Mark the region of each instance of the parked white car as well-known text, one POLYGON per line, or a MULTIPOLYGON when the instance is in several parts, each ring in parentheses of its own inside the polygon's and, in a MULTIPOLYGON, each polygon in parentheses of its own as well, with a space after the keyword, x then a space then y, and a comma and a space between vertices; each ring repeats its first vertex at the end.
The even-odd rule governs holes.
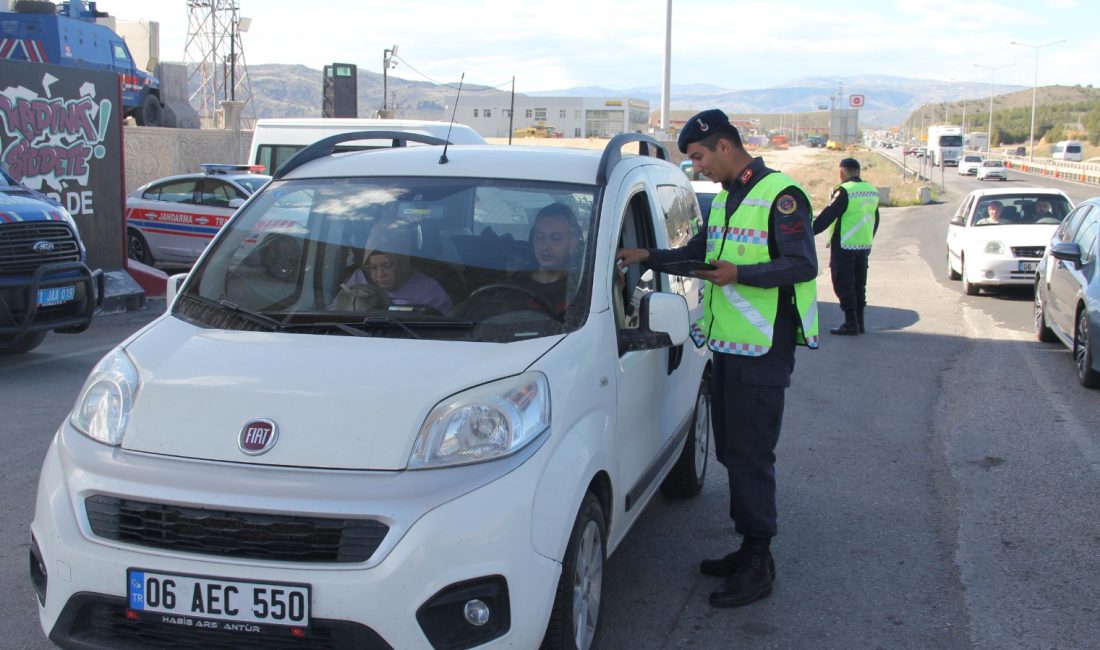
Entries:
POLYGON ((981 162, 976 171, 976 176, 979 181, 990 179, 998 179, 1002 181, 1007 181, 1007 173, 1003 161, 995 159, 986 159, 981 162))
POLYGON ((983 162, 983 158, 979 155, 973 154, 966 154, 960 158, 957 170, 958 175, 975 175, 983 162))
POLYGON ((976 295, 983 289, 1009 285, 1032 285, 1035 281, 1035 270, 1055 230, 1072 208, 1071 200, 1060 190, 1036 187, 993 190, 973 190, 961 203, 948 227, 947 238, 947 270, 950 280, 962 280, 965 294, 976 295))
POLYGON ((189 275, 169 279, 169 311, 106 355, 92 371, 70 416, 58 429, 41 471, 30 553, 42 629, 64 647, 285 647, 291 638, 307 647, 429 647, 590 648, 598 629, 604 564, 658 490, 680 498, 702 489, 710 440, 709 353, 689 342, 689 323, 702 314, 700 280, 615 266, 617 247, 672 247, 690 238, 699 214, 688 180, 650 136, 624 133, 604 151, 444 144, 431 136, 415 136, 422 146, 335 153, 345 135, 320 141, 289 162, 225 225, 189 275), (265 224, 304 211, 306 227, 293 271, 276 278, 253 259, 261 248, 244 246, 265 224), (532 267, 558 277, 542 287, 532 267), (400 271, 409 272, 403 285, 382 282, 400 271), (623 155, 622 148, 641 142, 643 155, 623 155))

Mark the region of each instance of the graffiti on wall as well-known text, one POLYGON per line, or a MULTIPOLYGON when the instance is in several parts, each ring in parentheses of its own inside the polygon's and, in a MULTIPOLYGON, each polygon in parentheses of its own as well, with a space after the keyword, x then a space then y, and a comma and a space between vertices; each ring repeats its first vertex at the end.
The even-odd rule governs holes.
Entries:
POLYGON ((15 179, 53 197, 74 215, 92 215, 95 208, 94 191, 89 188, 93 161, 105 159, 108 152, 104 140, 111 125, 113 102, 110 98, 96 98, 96 84, 87 82, 80 85, 77 93, 55 94, 54 89, 59 80, 48 72, 42 72, 40 88, 5 85, 0 91, 0 125, 4 135, 0 161, 15 179))

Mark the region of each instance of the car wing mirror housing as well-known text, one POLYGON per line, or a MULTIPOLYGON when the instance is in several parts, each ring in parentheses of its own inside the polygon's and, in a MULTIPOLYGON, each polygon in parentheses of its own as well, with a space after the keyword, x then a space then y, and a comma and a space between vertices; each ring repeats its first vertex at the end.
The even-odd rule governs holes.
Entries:
POLYGON ((166 283, 166 308, 170 309, 177 294, 184 281, 187 277, 186 273, 170 275, 166 283))
POLYGON ((1081 250, 1079 244, 1072 242, 1058 242, 1053 245, 1050 252, 1051 256, 1057 259, 1070 262, 1077 266, 1081 266, 1081 250))
POLYGON ((690 314, 685 299, 679 294, 663 292, 652 292, 642 297, 639 310, 639 328, 620 330, 620 347, 622 352, 629 351, 652 350, 682 345, 688 339, 690 314))
POLYGON ((956 215, 951 219, 950 224, 952 225, 963 226, 965 222, 963 215, 956 215))
POLYGON ((235 209, 240 208, 245 202, 245 200, 240 198, 233 198, 228 201, 228 207, 235 209))

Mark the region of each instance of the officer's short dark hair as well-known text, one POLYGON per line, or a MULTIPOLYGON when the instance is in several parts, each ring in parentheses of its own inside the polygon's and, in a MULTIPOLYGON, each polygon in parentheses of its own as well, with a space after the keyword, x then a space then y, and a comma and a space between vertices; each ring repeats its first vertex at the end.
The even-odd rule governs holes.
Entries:
POLYGON ((861 169, 860 164, 855 158, 845 158, 840 161, 839 166, 841 169, 850 170, 858 172, 861 169))
POLYGON ((728 139, 736 148, 743 148, 743 143, 736 127, 729 125, 718 130, 714 133, 698 141, 703 146, 712 151, 716 150, 719 139, 728 139))

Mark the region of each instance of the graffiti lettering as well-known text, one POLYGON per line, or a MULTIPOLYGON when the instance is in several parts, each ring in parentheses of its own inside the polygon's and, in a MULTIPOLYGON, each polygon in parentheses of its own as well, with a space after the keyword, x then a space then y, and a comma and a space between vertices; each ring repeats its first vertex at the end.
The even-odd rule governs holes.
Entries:
POLYGON ((33 140, 38 133, 49 132, 56 134, 78 135, 88 142, 98 142, 100 137, 90 117, 97 107, 91 99, 83 98, 75 102, 58 99, 49 100, 41 99, 28 100, 21 98, 16 99, 14 106, 7 98, 0 97, 0 109, 3 113, 9 134, 14 135, 18 133, 28 140, 33 140))
POLYGON ((87 162, 92 152, 92 148, 84 144, 76 144, 69 147, 47 145, 36 147, 31 145, 26 141, 22 141, 9 148, 4 157, 4 161, 8 164, 10 173, 17 178, 34 177, 51 175, 57 177, 84 177, 88 172, 87 162))

